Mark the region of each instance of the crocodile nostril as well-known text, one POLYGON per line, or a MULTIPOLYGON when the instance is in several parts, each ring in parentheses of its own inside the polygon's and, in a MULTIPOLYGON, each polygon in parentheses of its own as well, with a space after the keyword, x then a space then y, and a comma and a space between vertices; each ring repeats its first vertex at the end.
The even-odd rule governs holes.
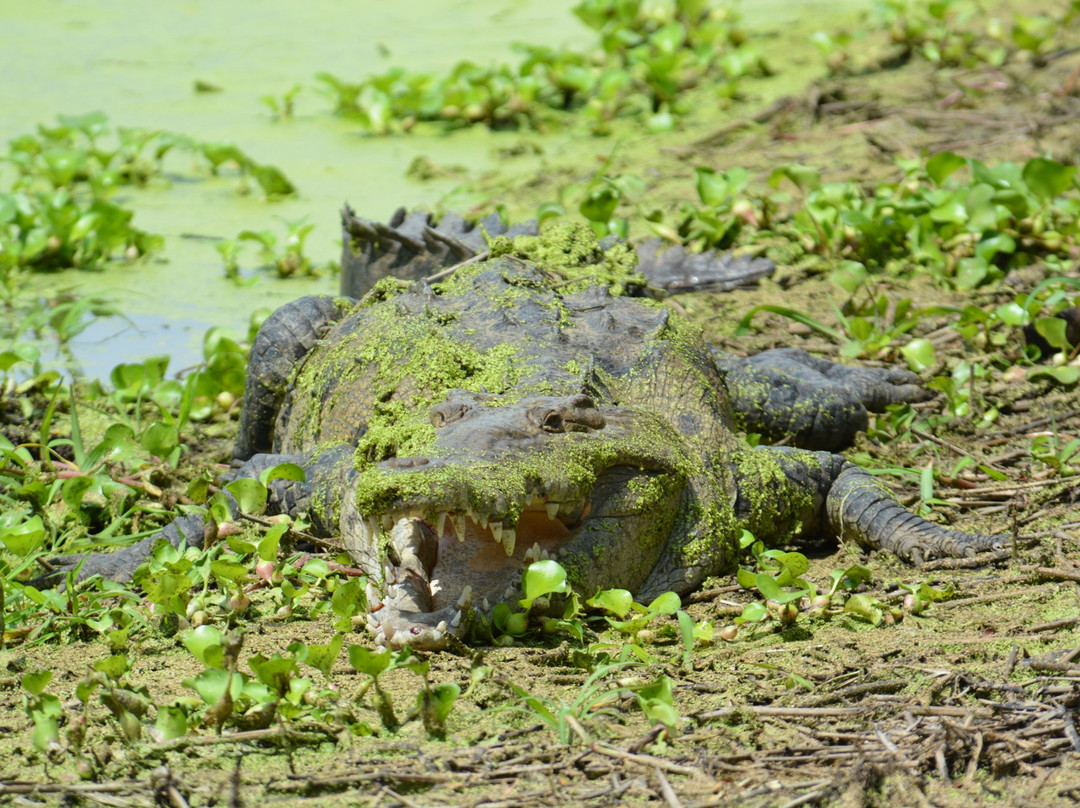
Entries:
POLYGON ((429 419, 433 426, 440 428, 461 419, 470 411, 471 407, 464 402, 455 400, 442 403, 431 408, 429 412, 429 419))
POLYGON ((552 410, 545 414, 542 420, 541 427, 544 431, 553 432, 559 432, 563 431, 563 417, 558 411, 552 410))

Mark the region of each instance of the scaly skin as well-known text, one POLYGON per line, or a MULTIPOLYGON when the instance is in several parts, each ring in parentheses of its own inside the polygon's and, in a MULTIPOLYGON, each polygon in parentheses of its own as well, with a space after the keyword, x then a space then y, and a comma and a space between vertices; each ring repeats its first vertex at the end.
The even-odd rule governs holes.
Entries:
MULTIPOLYGON (((522 567, 532 559, 555 556, 585 595, 601 587, 625 587, 645 601, 665 590, 686 592, 734 566, 743 529, 767 541, 784 541, 794 533, 834 535, 911 559, 968 554, 994 546, 995 538, 945 530, 904 511, 870 475, 831 452, 749 446, 738 437, 728 398, 777 410, 745 414, 743 420, 770 432, 792 431, 806 445, 836 442, 830 412, 912 396, 909 375, 843 369, 797 352, 780 352, 779 368, 788 363, 788 382, 769 361, 718 359, 701 335, 660 303, 612 295, 594 280, 569 284, 530 262, 509 255, 463 268, 437 287, 384 280, 362 302, 312 297, 288 305, 267 320, 253 348, 237 451, 249 476, 286 458, 306 467, 307 483, 274 483, 270 505, 281 512, 308 512, 317 530, 341 537, 353 558, 380 585, 370 604, 369 627, 382 642, 436 650, 467 631, 472 615, 515 593, 522 567), (849 393, 821 398, 810 410, 781 407, 775 390, 819 389, 823 378, 849 393)), ((200 525, 182 521, 165 538, 200 543, 200 525)))

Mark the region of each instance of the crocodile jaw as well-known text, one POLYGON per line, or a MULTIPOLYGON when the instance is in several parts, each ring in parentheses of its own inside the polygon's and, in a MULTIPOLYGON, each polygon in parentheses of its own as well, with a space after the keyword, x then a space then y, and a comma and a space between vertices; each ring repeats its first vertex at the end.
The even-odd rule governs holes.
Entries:
POLYGON ((418 650, 444 649, 452 636, 463 637, 477 611, 489 614, 494 604, 518 597, 522 570, 530 564, 553 556, 588 514, 589 502, 534 502, 522 512, 514 529, 475 513, 442 511, 430 516, 404 511, 364 519, 354 540, 367 548, 382 543, 386 550, 382 566, 383 592, 369 589, 368 627, 379 643, 398 648, 407 645, 418 650))

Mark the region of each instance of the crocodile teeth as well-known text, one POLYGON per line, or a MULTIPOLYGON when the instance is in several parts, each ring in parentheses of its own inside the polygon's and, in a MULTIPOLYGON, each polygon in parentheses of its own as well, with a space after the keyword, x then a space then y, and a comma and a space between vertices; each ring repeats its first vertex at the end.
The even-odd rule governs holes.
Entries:
POLYGON ((444 619, 435 626, 435 631, 440 634, 444 634, 447 628, 447 623, 444 619))
POLYGON ((508 586, 504 592, 503 597, 505 600, 509 600, 513 598, 515 594, 515 588, 512 586, 508 586))
POLYGON ((546 503, 546 509, 549 520, 555 520, 558 516, 560 505, 558 502, 549 502, 546 503))
POLYGON ((447 516, 447 512, 439 512, 437 519, 436 531, 440 537, 445 535, 445 525, 447 516))
POLYGON ((481 606, 481 610, 486 613, 490 613, 491 609, 490 604, 486 597, 482 599, 481 606))
POLYGON ((524 559, 525 564, 530 564, 540 560, 541 549, 538 543, 534 542, 534 544, 525 552, 524 559))
POLYGON ((368 537, 373 538, 378 535, 379 529, 375 517, 366 517, 364 521, 368 537))
POLYGON ((456 610, 450 622, 450 626, 453 628, 457 628, 461 621, 463 612, 460 610, 456 610))
POLYGON ((384 514, 381 519, 381 525, 383 530, 387 531, 391 530, 395 522, 394 518, 388 514, 384 514))
POLYGON ((457 535, 458 540, 461 544, 465 542, 466 532, 466 518, 459 514, 453 514, 451 518, 457 535))
POLYGON ((492 521, 489 525, 495 542, 501 545, 503 541, 503 533, 504 531, 502 522, 498 521, 492 521))
POLYGON ((473 599, 473 591, 471 585, 466 584, 463 588, 457 602, 458 609, 464 609, 470 607, 473 599))
POLYGON ((511 528, 507 529, 504 529, 503 534, 502 543, 507 556, 512 556, 514 553, 516 542, 516 530, 511 528))

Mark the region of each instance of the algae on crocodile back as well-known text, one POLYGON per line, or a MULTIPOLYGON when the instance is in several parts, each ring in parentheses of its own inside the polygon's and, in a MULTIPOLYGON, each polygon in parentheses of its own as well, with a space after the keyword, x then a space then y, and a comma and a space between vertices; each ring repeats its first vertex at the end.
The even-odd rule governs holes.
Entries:
MULTIPOLYGON (((432 448, 435 433, 426 416, 427 410, 455 387, 473 392, 514 393, 500 403, 511 403, 522 395, 554 393, 549 385, 514 391, 524 374, 515 347, 500 344, 483 352, 446 336, 439 328, 450 315, 430 307, 424 313, 427 325, 389 315, 346 350, 376 363, 376 388, 392 392, 408 379, 413 392, 408 402, 382 400, 377 391, 376 403, 367 421, 367 432, 357 441, 356 464, 358 470, 390 457, 422 454, 432 448), (395 355, 393 346, 408 348, 407 354, 395 355)), ((607 285, 613 295, 623 295, 632 287, 645 287, 645 278, 635 271, 639 257, 625 242, 604 248, 594 232, 583 223, 561 222, 545 228, 539 236, 495 237, 489 245, 490 259, 462 269, 445 282, 434 286, 436 295, 450 297, 472 293, 472 279, 501 256, 530 261, 556 276, 548 288, 559 287, 549 303, 565 321, 561 297, 595 285, 607 285)), ((359 307, 370 308, 405 293, 411 285, 396 278, 383 278, 361 301, 359 307)), ((512 309, 518 294, 529 294, 528 283, 516 283, 509 273, 510 289, 499 302, 512 309)), ((564 368, 570 376, 580 376, 583 372, 578 364, 564 368)))
POLYGON ((564 294, 578 292, 590 285, 601 284, 609 287, 613 295, 622 295, 635 288, 642 289, 647 286, 646 277, 636 271, 639 259, 635 250, 628 243, 620 242, 604 247, 590 226, 580 222, 559 221, 544 227, 539 236, 497 236, 488 243, 490 257, 510 256, 528 261, 557 276, 559 280, 555 283, 564 294))

